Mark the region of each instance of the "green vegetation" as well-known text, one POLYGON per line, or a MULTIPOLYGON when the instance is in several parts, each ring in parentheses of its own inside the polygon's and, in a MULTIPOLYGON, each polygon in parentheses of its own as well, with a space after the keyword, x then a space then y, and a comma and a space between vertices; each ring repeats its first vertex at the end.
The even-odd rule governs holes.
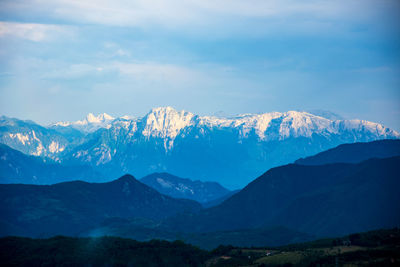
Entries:
POLYGON ((240 256, 237 252, 238 248, 227 249, 225 246, 224 256, 230 257, 228 258, 220 256, 218 260, 214 260, 216 266, 252 266, 256 267, 269 266, 400 266, 400 229, 397 228, 388 230, 380 230, 354 234, 341 238, 322 239, 310 242, 294 244, 275 248, 262 248, 242 250, 240 256), (247 262, 243 262, 243 255, 250 255, 247 262))
POLYGON ((157 240, 146 242, 139 242, 134 240, 114 237, 82 238, 64 237, 60 236, 47 239, 36 239, 16 237, 6 237, 0 239, 0 262, 2 266, 201 266, 212 267, 235 266, 251 266, 255 267, 270 266, 400 266, 400 229, 396 228, 389 230, 380 230, 350 235, 342 238, 325 239, 273 248, 241 248, 230 246, 221 246, 211 251, 205 251, 179 241, 170 242, 157 240))
POLYGON ((192 246, 179 241, 171 242, 155 240, 147 242, 138 242, 133 240, 114 237, 88 238, 83 238, 61 237, 62 236, 48 239, 35 239, 15 237, 8 237, 0 239, 0 261, 2 266, 202 266, 208 256, 208 253, 192 246))

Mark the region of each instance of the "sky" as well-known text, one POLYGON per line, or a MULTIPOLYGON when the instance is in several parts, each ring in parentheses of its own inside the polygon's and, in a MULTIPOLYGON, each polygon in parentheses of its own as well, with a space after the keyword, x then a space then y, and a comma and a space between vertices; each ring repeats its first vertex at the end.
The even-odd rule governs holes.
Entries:
POLYGON ((271 0, 184 0, 112 0, 0 0, 0 114, 23 119, 30 119, 42 124, 82 119, 87 113, 106 113, 116 116, 128 115, 143 116, 153 107, 168 106, 202 115, 254 113, 277 111, 322 109, 332 111, 346 118, 357 118, 381 123, 395 130, 400 130, 400 0, 271 0))

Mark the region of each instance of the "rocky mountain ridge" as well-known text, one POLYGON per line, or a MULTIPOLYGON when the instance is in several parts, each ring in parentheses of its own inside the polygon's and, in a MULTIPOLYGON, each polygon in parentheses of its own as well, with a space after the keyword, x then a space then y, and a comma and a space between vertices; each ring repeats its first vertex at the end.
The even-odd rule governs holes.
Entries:
POLYGON ((132 173, 139 177, 156 172, 168 172, 178 176, 202 180, 213 180, 233 189, 243 186, 269 168, 292 162, 299 158, 309 156, 344 143, 365 142, 383 139, 399 139, 400 134, 378 123, 360 120, 333 120, 302 111, 275 112, 260 114, 244 114, 227 118, 211 116, 201 116, 185 111, 178 111, 170 107, 153 108, 145 117, 134 118, 127 116, 114 118, 104 113, 98 116, 90 115, 84 120, 73 123, 56 123, 46 128, 31 122, 0 117, 0 142, 27 154, 49 157, 60 162, 89 165, 110 177, 117 177, 126 173, 132 173))

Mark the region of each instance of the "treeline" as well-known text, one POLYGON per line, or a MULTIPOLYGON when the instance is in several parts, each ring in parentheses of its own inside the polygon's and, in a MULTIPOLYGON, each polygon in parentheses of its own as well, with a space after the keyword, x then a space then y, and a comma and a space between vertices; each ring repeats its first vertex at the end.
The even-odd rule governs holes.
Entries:
POLYGON ((180 241, 171 242, 155 240, 147 242, 140 242, 133 240, 114 237, 86 238, 76 238, 59 236, 48 239, 36 239, 16 237, 6 237, 0 239, 0 262, 2 266, 136 266, 202 266, 209 256, 207 252, 186 244, 180 241))
POLYGON ((292 244, 278 247, 282 250, 289 251, 299 250, 303 250, 315 248, 328 248, 338 246, 350 246, 348 245, 366 247, 393 246, 400 246, 400 228, 395 228, 391 229, 382 229, 359 233, 351 234, 350 235, 338 238, 331 238, 321 239, 313 241, 301 243, 292 244))
POLYGON ((156 240, 145 242, 139 242, 134 240, 115 237, 79 238, 59 236, 47 239, 36 239, 17 237, 8 237, 0 238, 0 266, 7 266, 151 266, 259 266, 334 266, 348 264, 360 266, 400 266, 400 228, 386 230, 380 230, 354 234, 340 238, 325 239, 279 247, 248 248, 229 246, 221 246, 211 251, 202 250, 194 246, 186 244, 181 241, 172 242, 156 240))

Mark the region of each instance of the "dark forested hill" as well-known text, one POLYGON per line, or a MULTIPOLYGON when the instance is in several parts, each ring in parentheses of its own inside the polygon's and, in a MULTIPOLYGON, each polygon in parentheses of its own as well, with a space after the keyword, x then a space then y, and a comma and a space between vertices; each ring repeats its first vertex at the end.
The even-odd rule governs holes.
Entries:
POLYGON ((60 234, 75 235, 88 228, 96 225, 108 218, 116 217, 125 218, 143 217, 157 220, 181 212, 196 211, 202 208, 200 204, 191 200, 175 199, 163 195, 136 180, 133 176, 125 175, 117 180, 106 183, 90 183, 79 181, 61 183, 49 186, 12 184, 6 185, 0 185, 0 235, 48 236, 60 234))
POLYGON ((400 157, 383 159, 373 159, 357 164, 333 164, 317 166, 307 166, 292 164, 272 169, 255 180, 239 192, 218 206, 204 210, 197 214, 172 218, 165 224, 171 228, 186 231, 202 232, 222 230, 244 229, 254 227, 280 225, 296 230, 320 236, 331 235, 336 235, 382 227, 397 226, 400 222, 400 196, 399 192, 400 184, 399 174, 400 170, 400 157))
POLYGON ((389 157, 400 156, 400 140, 389 140, 382 140, 370 142, 363 142, 351 144, 344 144, 309 157, 300 159, 294 162, 297 164, 308 165, 320 165, 332 163, 358 163, 365 160, 373 158, 385 158, 389 157))
POLYGON ((76 238, 59 236, 48 239, 36 239, 12 237, 0 238, 0 261, 3 266, 144 266, 191 266, 204 266, 205 261, 210 257, 209 253, 192 246, 179 241, 171 242, 154 240, 149 242, 138 242, 134 240, 113 237, 91 238, 76 238))

